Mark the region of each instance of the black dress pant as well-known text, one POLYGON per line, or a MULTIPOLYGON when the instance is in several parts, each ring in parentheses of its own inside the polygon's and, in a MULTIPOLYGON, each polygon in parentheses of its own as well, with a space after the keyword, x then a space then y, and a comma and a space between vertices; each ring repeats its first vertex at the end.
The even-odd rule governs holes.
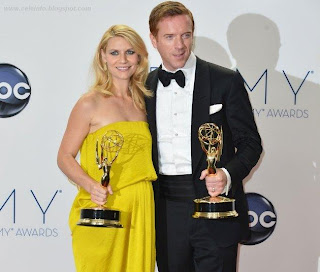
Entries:
POLYGON ((186 201, 177 201, 162 195, 158 200, 157 207, 156 221, 157 257, 157 263, 159 272, 236 272, 237 254, 238 244, 226 247, 216 246, 215 239, 220 233, 211 233, 206 223, 206 219, 196 219, 192 218, 193 210, 193 202, 191 199, 186 201))

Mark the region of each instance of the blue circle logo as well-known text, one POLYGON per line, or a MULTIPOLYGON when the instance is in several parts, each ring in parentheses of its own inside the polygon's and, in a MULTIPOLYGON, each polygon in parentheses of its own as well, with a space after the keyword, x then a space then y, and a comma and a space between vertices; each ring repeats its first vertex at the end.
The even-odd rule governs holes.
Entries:
POLYGON ((276 213, 274 208, 271 202, 267 199, 261 195, 256 193, 247 193, 246 195, 248 203, 249 210, 250 234, 251 232, 250 238, 246 241, 241 244, 248 245, 253 245, 258 244, 266 240, 273 232, 275 228, 277 219, 276 213))
POLYGON ((20 69, 10 64, 0 64, 0 117, 5 118, 13 116, 21 112, 25 108, 29 101, 31 94, 31 87, 27 77, 20 69))

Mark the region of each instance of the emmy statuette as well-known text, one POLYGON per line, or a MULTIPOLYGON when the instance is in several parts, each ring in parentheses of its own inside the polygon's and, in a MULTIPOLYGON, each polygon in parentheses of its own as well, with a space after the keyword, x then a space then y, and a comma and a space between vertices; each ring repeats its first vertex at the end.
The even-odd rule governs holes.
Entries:
MULTIPOLYGON (((100 147, 101 147, 100 156, 99 155, 99 145, 97 139, 96 146, 96 163, 99 169, 103 169, 103 174, 101 180, 101 186, 107 187, 109 183, 110 179, 110 172, 111 166, 117 157, 122 146, 124 141, 123 137, 118 131, 114 130, 108 130, 103 136, 101 140, 100 147)), ((123 228, 120 222, 120 211, 107 209, 101 206, 91 208, 81 209, 80 219, 77 224, 82 226, 103 227, 123 228)))
MULTIPOLYGON (((222 153, 223 143, 223 134, 222 130, 216 124, 212 123, 205 123, 199 127, 198 133, 198 137, 203 151, 206 153, 208 166, 207 168, 208 172, 208 175, 216 175, 216 162, 220 160, 220 157, 222 153)), ((231 217, 237 217, 238 215, 235 209, 235 199, 231 199, 226 197, 220 196, 214 197, 208 196, 203 198, 194 200, 194 211, 193 218, 219 219, 231 217)))

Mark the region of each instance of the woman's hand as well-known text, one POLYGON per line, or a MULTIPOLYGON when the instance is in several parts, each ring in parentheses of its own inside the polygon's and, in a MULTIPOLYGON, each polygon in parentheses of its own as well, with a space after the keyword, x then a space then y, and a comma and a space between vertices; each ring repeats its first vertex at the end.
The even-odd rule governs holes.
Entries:
POLYGON ((93 182, 89 188, 88 192, 90 193, 92 202, 93 202, 99 205, 103 205, 107 202, 107 198, 109 194, 113 194, 113 192, 111 186, 109 185, 106 187, 105 187, 100 184, 96 182, 93 182))

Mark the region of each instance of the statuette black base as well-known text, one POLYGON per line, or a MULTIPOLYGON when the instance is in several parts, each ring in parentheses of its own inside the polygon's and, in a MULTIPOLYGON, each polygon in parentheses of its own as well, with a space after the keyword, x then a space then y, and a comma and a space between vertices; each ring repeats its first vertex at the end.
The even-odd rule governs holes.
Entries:
POLYGON ((120 217, 120 212, 115 210, 110 210, 97 207, 99 208, 95 208, 81 209, 80 219, 77 224, 81 226, 102 227, 119 228, 123 228, 123 227, 120 223, 119 219, 120 217))
POLYGON ((235 201, 236 200, 220 196, 214 197, 212 197, 208 196, 200 199, 195 199, 194 202, 194 211, 193 218, 217 219, 220 219, 232 217, 236 217, 239 215, 238 214, 235 209, 235 201))

